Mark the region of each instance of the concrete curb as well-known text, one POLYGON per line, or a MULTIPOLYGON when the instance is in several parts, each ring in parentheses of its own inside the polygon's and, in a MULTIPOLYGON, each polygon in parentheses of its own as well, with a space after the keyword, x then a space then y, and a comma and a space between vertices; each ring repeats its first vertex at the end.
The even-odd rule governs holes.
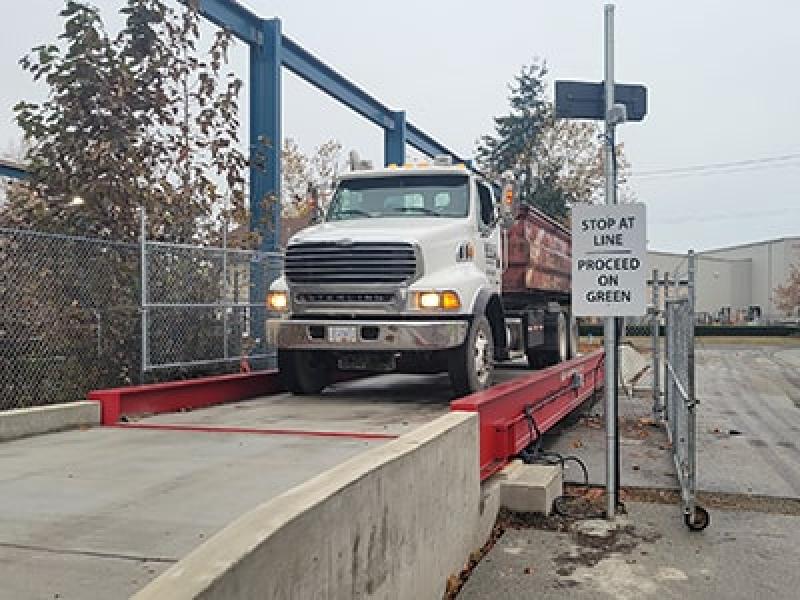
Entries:
POLYGON ((484 523, 495 521, 482 500, 478 469, 478 421, 476 413, 449 413, 393 441, 359 455, 243 515, 176 564, 133 597, 137 600, 296 598, 346 598, 367 597, 400 599, 441 598, 448 575, 459 572, 470 553, 485 541, 484 523))
POLYGON ((84 426, 100 425, 101 408, 99 403, 91 401, 80 401, 78 402, 57 404, 4 411, 0 411, 0 441, 6 441, 20 438, 84 426))

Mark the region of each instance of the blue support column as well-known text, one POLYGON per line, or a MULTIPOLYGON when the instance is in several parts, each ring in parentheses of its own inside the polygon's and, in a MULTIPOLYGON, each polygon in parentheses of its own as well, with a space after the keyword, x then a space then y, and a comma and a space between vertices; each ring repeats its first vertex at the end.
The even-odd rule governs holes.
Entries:
POLYGON ((406 130, 406 119, 404 111, 392 111, 391 116, 394 123, 394 127, 384 129, 384 162, 385 166, 392 164, 400 165, 404 164, 405 160, 406 130))
POLYGON ((280 159, 282 139, 281 129, 281 24, 279 19, 261 20, 257 43, 250 44, 250 143, 251 147, 250 200, 251 230, 261 235, 260 249, 266 251, 276 250, 280 240, 280 199, 281 165, 280 159))
MULTIPOLYGON (((260 20, 255 43, 250 43, 250 229, 260 236, 260 251, 275 251, 280 243, 281 181, 281 41, 282 37, 280 19, 260 20)), ((254 306, 265 306, 267 286, 271 279, 269 269, 274 261, 265 260, 251 265, 249 302, 254 306)), ((251 333, 260 343, 253 349, 253 353, 261 353, 267 350, 263 342, 265 336, 266 310, 252 309, 251 314, 251 333)), ((275 367, 268 363, 265 367, 275 367)))

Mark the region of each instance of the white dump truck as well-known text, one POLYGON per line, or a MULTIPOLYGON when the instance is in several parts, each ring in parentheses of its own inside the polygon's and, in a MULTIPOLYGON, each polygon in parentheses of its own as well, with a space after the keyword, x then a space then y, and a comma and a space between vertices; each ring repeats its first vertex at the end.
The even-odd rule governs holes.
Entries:
POLYGON ((279 368, 288 389, 297 394, 316 393, 336 379, 338 371, 431 373, 447 371, 458 396, 489 387, 495 362, 526 357, 531 368, 540 368, 566 359, 575 348, 575 328, 570 319, 570 231, 535 209, 514 206, 511 181, 498 186, 464 166, 437 160, 431 165, 413 165, 353 171, 341 176, 329 205, 316 224, 298 232, 287 243, 283 275, 272 284, 266 300, 272 317, 267 322, 267 340, 278 349, 279 368))

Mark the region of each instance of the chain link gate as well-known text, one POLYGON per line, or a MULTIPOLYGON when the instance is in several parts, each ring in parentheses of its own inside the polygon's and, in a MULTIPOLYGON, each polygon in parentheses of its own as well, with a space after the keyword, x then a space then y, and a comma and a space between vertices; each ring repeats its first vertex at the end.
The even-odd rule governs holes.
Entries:
POLYGON ((686 256, 686 272, 664 273, 660 280, 658 271, 653 271, 652 282, 652 304, 649 316, 652 341, 652 375, 653 411, 654 419, 663 421, 667 432, 680 489, 682 509, 685 521, 690 530, 699 531, 705 529, 711 521, 708 512, 696 502, 697 467, 696 420, 695 369, 695 290, 696 256, 691 250, 686 256), (660 340, 663 331, 663 354, 660 340))
POLYGON ((696 451, 696 414, 694 336, 694 315, 689 298, 667 300, 665 311, 665 396, 664 417, 681 493, 681 502, 686 524, 692 530, 704 530, 709 523, 709 513, 696 503, 696 451))

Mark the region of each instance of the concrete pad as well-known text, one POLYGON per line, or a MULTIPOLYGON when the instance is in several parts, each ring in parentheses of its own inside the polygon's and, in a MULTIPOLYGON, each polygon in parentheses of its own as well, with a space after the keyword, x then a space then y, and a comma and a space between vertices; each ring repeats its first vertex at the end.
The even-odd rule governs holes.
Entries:
POLYGON ((345 460, 383 442, 325 438, 162 432, 94 428, 83 431, 70 431, 12 441, 0 445, 0 580, 15 582, 13 587, 3 584, 0 596, 17 600, 47 598, 102 599, 127 598, 157 574, 246 511, 345 460), (5 591, 14 589, 20 592, 6 597, 5 591))
POLYGON ((746 600, 765 597, 786 600, 795 599, 800 585, 800 517, 739 511, 712 511, 712 526, 700 533, 692 533, 684 526, 678 506, 629 503, 627 520, 612 531, 596 530, 594 536, 578 528, 561 531, 537 529, 508 529, 490 552, 476 568, 458 596, 459 600, 482 600, 490 598, 602 600, 705 600, 709 599, 746 600))
MULTIPOLYGON (((47 598, 112 600, 129 597, 157 575, 242 514, 367 449, 387 443, 382 440, 91 428, 0 443, 0 581, 0 598, 19 600, 47 598)), ((446 377, 389 375, 333 386, 320 396, 300 397, 284 394, 195 411, 160 416, 143 422, 172 423, 199 423, 253 427, 406 433, 448 411, 452 395, 446 377)), ((472 542, 477 549, 485 540, 494 521, 499 495, 486 486, 480 500, 483 529, 472 542)), ((526 374, 525 369, 498 370, 498 381, 526 374)), ((345 506, 341 514, 351 515, 353 507, 345 506)))
POLYGON ((562 471, 560 466, 534 465, 516 465, 513 469, 501 483, 501 505, 511 511, 537 513, 547 515, 551 513, 554 499, 563 493, 562 471))
POLYGON ((226 600, 252 598, 356 598, 365 597, 409 599, 441 597, 448 576, 462 566, 472 550, 473 534, 480 517, 480 485, 478 473, 478 420, 476 414, 451 412, 392 442, 363 453, 246 514, 175 565, 134 597, 138 600, 181 599, 226 600))
POLYGON ((92 426, 100 423, 100 406, 97 402, 87 401, 56 404, 4 411, 0 411, 0 441, 11 440, 29 436, 85 426, 92 426))

